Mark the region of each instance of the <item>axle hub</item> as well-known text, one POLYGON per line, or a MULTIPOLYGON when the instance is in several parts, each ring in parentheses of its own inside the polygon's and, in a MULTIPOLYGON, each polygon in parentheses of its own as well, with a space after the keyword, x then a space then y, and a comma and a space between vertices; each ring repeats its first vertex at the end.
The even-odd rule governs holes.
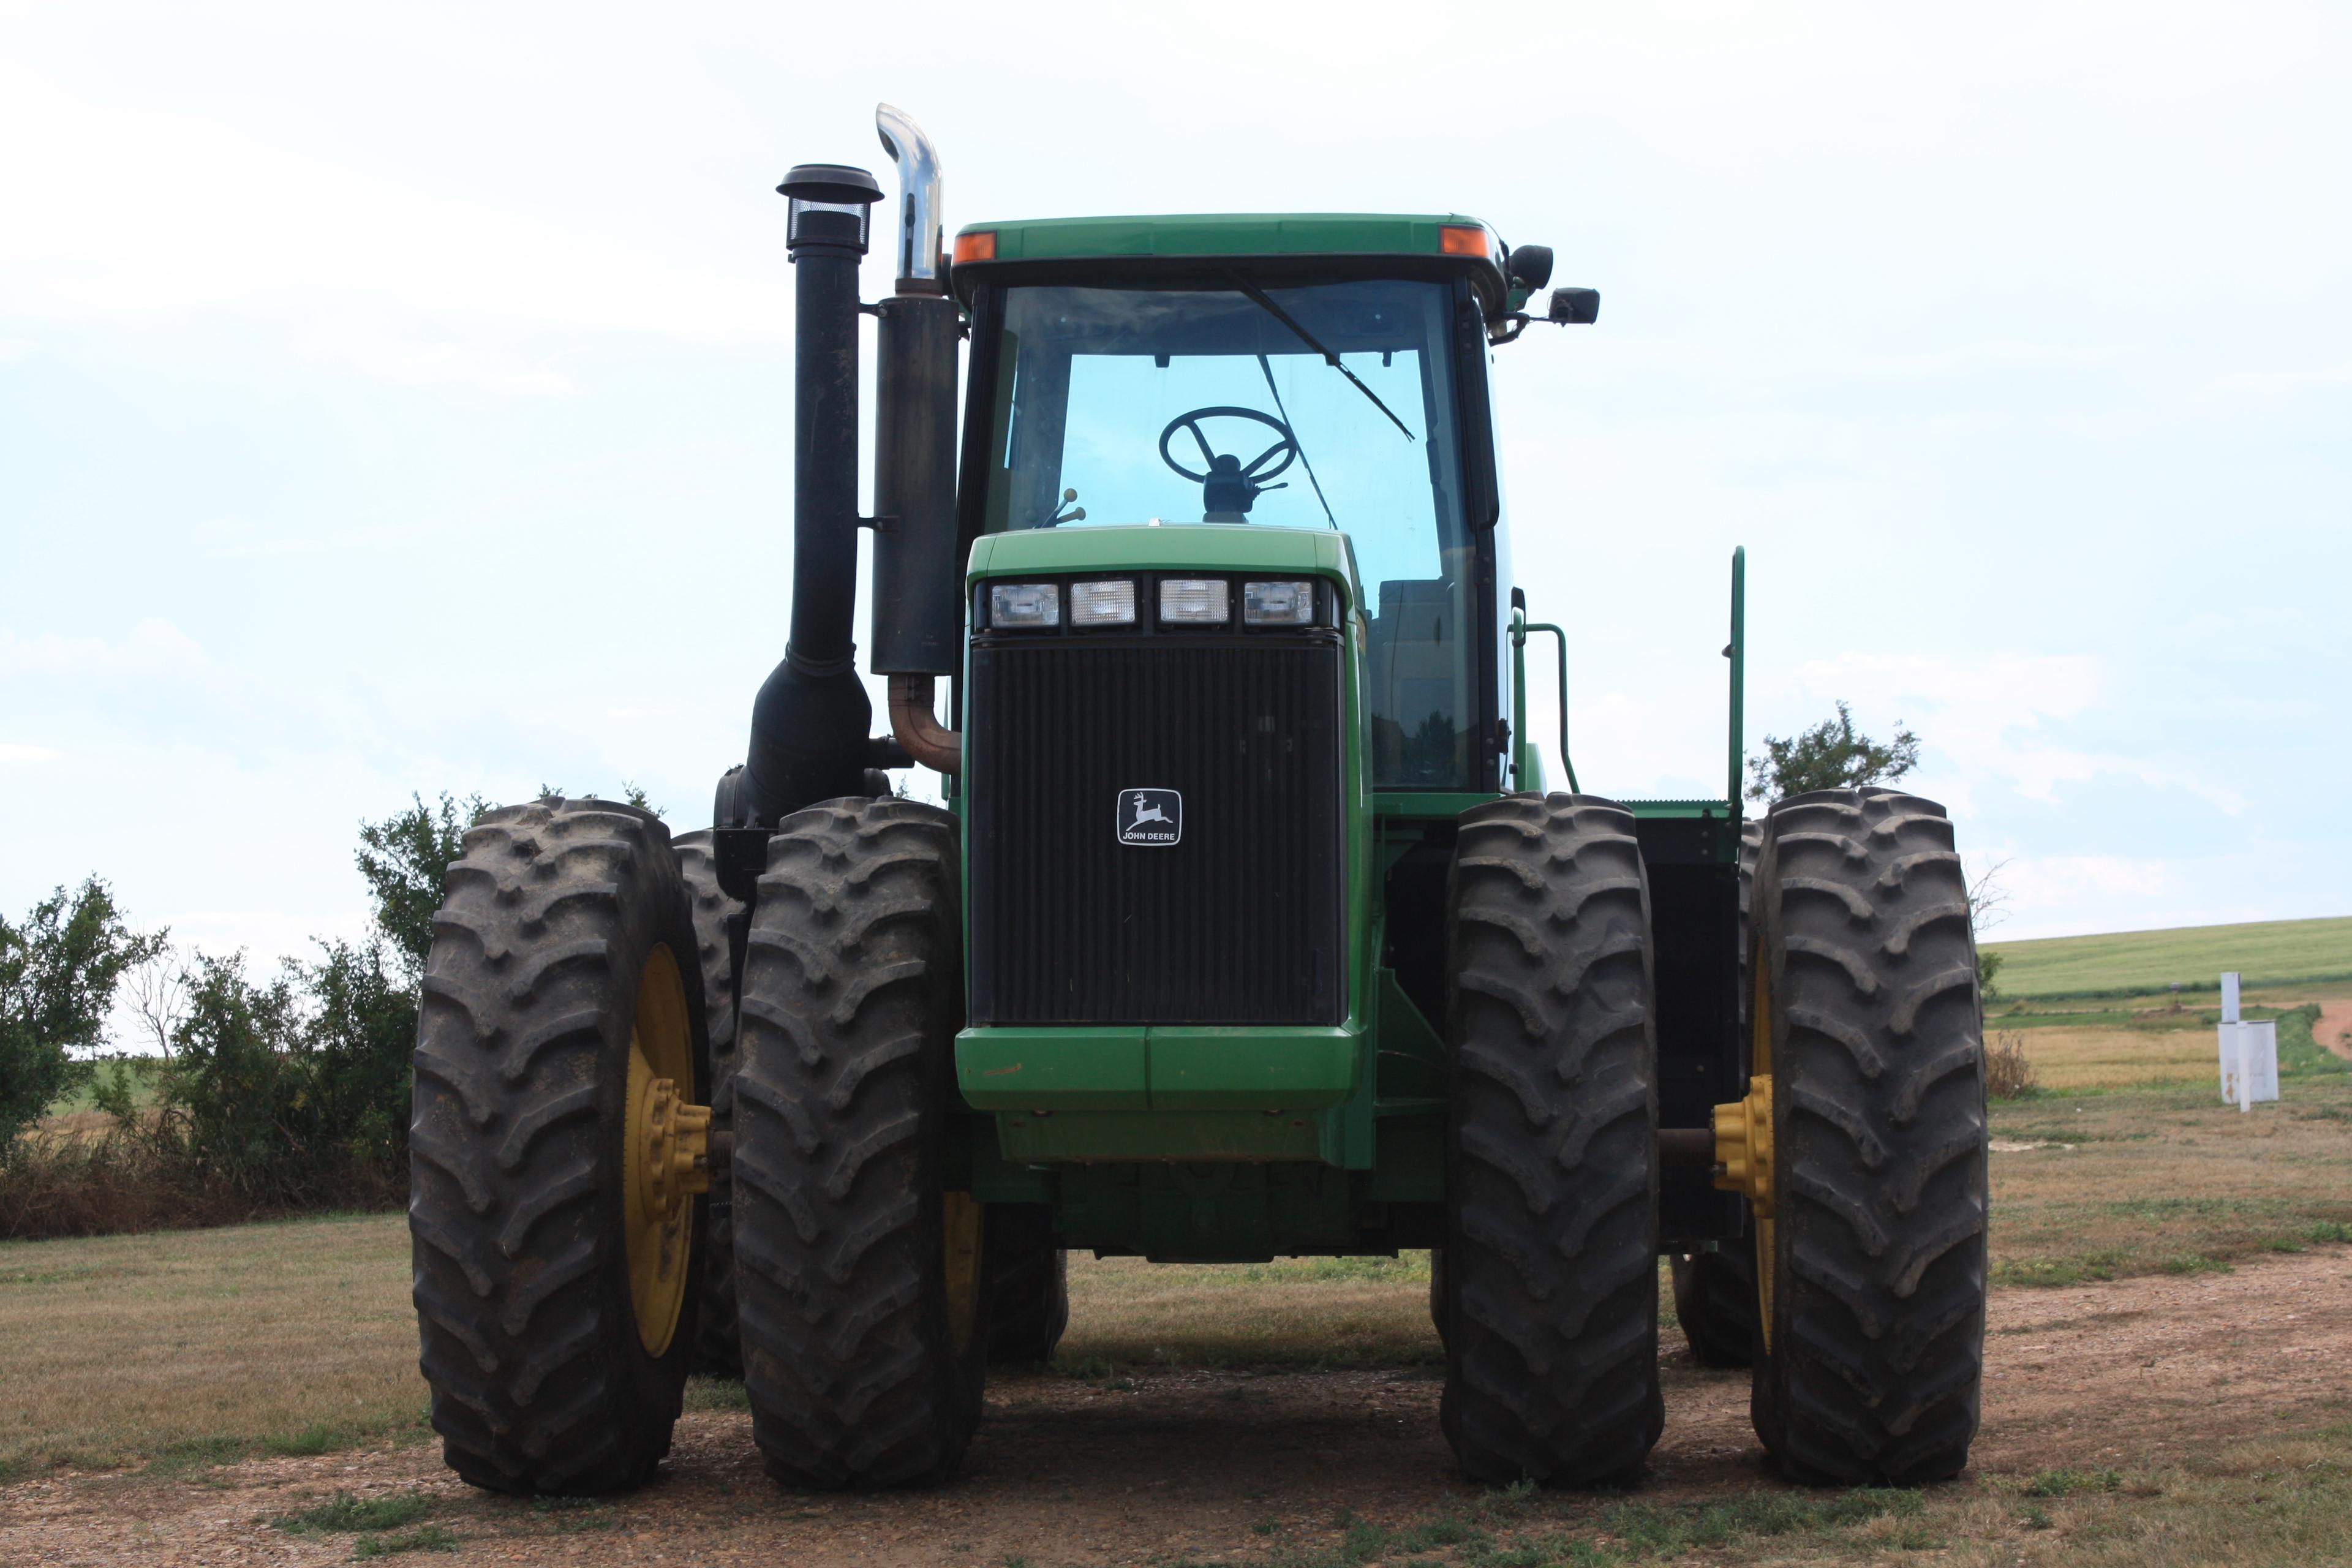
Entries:
POLYGON ((709 1134, 710 1107, 688 1104, 678 1093, 675 1079, 655 1079, 646 1092, 639 1127, 638 1203, 646 1221, 664 1222, 694 1194, 708 1191, 710 1185, 709 1134))
POLYGON ((1716 1169, 1714 1186, 1746 1195, 1758 1219, 1770 1218, 1772 1209, 1772 1079, 1769 1075, 1751 1078, 1748 1094, 1740 1100, 1716 1106, 1713 1110, 1716 1169))

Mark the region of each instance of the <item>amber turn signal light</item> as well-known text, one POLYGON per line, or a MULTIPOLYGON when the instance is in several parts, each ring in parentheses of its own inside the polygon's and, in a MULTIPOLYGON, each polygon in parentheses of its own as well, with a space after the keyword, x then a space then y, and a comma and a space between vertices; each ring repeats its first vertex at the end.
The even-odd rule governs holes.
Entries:
POLYGON ((1441 252, 1447 255, 1489 258, 1492 254, 1488 232, 1481 226, 1444 225, 1440 228, 1441 252))

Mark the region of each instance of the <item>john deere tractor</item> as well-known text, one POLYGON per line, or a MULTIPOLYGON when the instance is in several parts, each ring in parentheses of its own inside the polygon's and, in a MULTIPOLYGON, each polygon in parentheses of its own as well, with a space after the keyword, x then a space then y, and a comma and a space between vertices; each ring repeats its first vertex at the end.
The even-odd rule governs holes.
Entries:
MULTIPOLYGON (((425 983, 413 1122, 415 1288, 435 1425, 462 1477, 511 1492, 589 1493, 643 1482, 667 1452, 689 1369, 740 1370, 767 1469, 796 1488, 885 1488, 951 1477, 981 1422, 987 1365, 1050 1355, 1066 1321, 1066 1252, 1200 1264, 1429 1249, 1445 1371, 1441 1422, 1464 1473, 1484 1482, 1625 1483, 1660 1435, 1659 1260, 1673 1260, 1684 1329, 1704 1359, 1752 1365, 1756 1430, 1788 1475, 1820 1483, 1923 1482, 1960 1469, 1978 1422, 1985 1283, 1986 1148, 1977 973, 1960 866, 1942 808, 1885 789, 1811 793, 1748 820, 1740 804, 1741 559, 1731 570, 1729 768, 1719 799, 1622 801, 1583 792, 1557 723, 1565 791, 1547 781, 1528 716, 1527 643, 1544 636, 1510 570, 1488 367, 1533 324, 1592 322, 1597 294, 1548 284, 1552 255, 1459 215, 1068 217, 941 229, 937 158, 911 121, 886 106, 877 120, 902 183, 891 297, 862 305, 856 279, 881 188, 863 169, 803 164, 782 183, 797 310, 791 627, 704 832, 604 800, 547 799, 488 813, 451 869, 425 983), (873 531, 869 671, 887 681, 887 734, 878 734, 851 639, 859 529, 873 531), (860 310, 877 316, 875 515, 859 515, 860 310), (890 772, 932 771, 943 805, 895 794, 890 772)), ((1603 636, 1659 587, 1573 576, 1541 587, 1555 621, 1603 636)), ((706 563, 736 605, 758 605, 766 560, 706 563)))

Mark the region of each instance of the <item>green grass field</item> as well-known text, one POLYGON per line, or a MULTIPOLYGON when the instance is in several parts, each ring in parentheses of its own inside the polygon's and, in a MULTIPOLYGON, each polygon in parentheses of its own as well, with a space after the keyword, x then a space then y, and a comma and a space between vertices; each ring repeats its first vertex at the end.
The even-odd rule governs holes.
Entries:
POLYGON ((2250 986, 2352 978, 2352 917, 2124 932, 1984 944, 2003 960, 1996 983, 2002 996, 2020 999, 2166 993, 2175 983, 2186 989, 2214 990, 2223 971, 2236 970, 2250 986))

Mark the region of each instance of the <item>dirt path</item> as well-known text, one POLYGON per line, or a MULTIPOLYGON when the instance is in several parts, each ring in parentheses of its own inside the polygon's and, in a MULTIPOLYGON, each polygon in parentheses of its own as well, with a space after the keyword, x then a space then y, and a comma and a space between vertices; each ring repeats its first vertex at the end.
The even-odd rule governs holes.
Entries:
POLYGON ((2320 1016, 2314 1026, 2315 1039, 2323 1047, 2344 1058, 2352 1058, 2352 999, 2322 1001, 2320 1005, 2320 1016))
MULTIPOLYGON (((428 1447, 251 1462, 183 1481, 63 1476, 0 1490, 0 1563, 342 1562, 351 1556, 350 1536, 305 1539, 271 1529, 267 1521, 340 1489, 366 1496, 421 1489, 444 1500, 438 1519, 464 1541, 455 1560, 562 1563, 582 1561, 909 1565, 1140 1562, 1153 1555, 1250 1557, 1264 1550, 1266 1522, 1325 1531, 1342 1510, 1394 1521, 1475 1495, 1454 1476, 1436 1423, 1438 1383, 1425 1373, 1252 1375, 1174 1372, 1109 1388, 1045 1374, 999 1379, 964 1479, 935 1494, 813 1498, 778 1490, 762 1476, 741 1414, 688 1416, 661 1481, 638 1494, 585 1510, 549 1511, 472 1492, 447 1477, 428 1447)), ((2236 1272, 1997 1294, 1992 1306, 1979 1468, 2001 1472, 2208 1462, 2234 1437, 2312 1425, 2352 1397, 2352 1251, 2332 1247, 2243 1265, 2236 1272)), ((1669 1334, 1666 1429, 1643 1494, 1661 1499, 1717 1497, 1771 1483, 1747 1419, 1747 1375, 1697 1369, 1669 1334)))

